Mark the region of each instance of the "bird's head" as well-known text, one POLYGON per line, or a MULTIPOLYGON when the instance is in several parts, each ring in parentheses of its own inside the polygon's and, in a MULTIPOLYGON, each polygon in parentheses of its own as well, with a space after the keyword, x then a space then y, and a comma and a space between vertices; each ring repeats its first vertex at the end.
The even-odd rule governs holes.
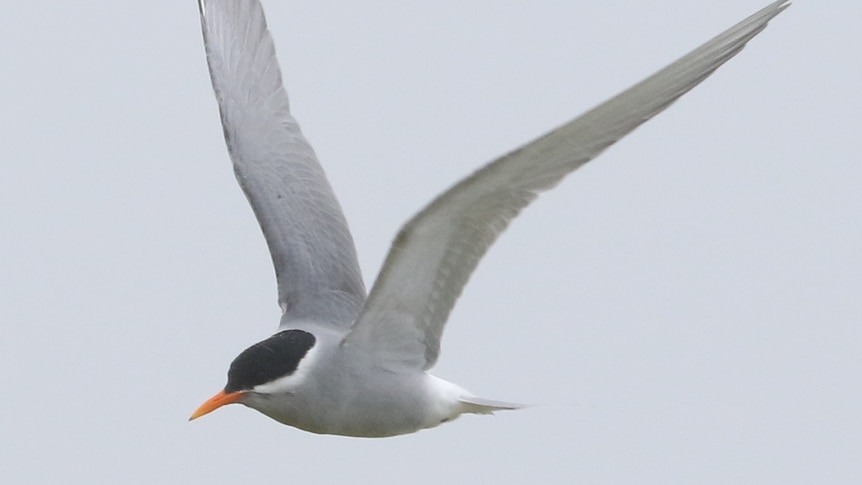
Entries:
POLYGON ((201 405, 190 418, 190 421, 209 413, 224 405, 238 402, 242 404, 249 394, 267 394, 286 393, 301 380, 302 376, 297 372, 300 362, 316 344, 315 336, 303 330, 292 329, 282 331, 246 349, 232 362, 228 372, 228 380, 224 389, 201 405))

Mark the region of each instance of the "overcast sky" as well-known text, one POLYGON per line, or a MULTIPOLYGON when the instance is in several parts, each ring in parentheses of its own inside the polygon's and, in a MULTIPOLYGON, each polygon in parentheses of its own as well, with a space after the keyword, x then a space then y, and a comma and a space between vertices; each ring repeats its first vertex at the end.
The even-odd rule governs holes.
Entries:
MULTIPOLYGON (((798 0, 731 62, 672 107, 574 175, 523 213, 479 267, 450 319, 435 373, 488 398, 538 404, 530 409, 488 417, 468 416, 434 430, 380 440, 319 436, 286 427, 242 406, 229 406, 190 424, 185 420, 199 404, 223 386, 228 365, 237 353, 275 330, 279 316, 272 267, 259 229, 232 175, 205 63, 195 0, 131 2, 83 0, 75 2, 5 2, 0 20, 2 171, 0 179, 0 359, 3 397, 0 406, 0 483, 409 483, 850 483, 862 481, 862 122, 861 3, 798 0)), ((766 4, 766 0, 686 1, 363 1, 264 1, 295 115, 315 147, 351 223, 369 287, 399 225, 439 192, 493 158, 573 117, 656 70, 766 4)))

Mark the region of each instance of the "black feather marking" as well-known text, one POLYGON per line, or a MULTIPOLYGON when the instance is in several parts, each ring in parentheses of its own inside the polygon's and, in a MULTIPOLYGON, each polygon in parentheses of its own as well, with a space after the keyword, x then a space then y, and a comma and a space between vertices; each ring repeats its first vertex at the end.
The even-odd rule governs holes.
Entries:
POLYGON ((280 332, 250 347, 241 353, 232 363, 228 372, 228 381, 224 392, 247 391, 257 386, 292 374, 297 368, 300 362, 317 341, 312 334, 301 330, 292 329, 280 332))

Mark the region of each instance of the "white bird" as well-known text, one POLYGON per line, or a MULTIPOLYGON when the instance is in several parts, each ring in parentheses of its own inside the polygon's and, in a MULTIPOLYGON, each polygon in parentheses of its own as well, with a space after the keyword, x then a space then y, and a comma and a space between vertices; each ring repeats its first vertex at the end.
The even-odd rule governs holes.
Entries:
POLYGON ((268 244, 276 274, 279 304, 283 312, 277 333, 243 351, 231 364, 225 388, 197 409, 190 420, 230 403, 241 403, 287 425, 316 433, 371 437, 399 435, 433 427, 467 413, 485 414, 521 406, 478 398, 462 388, 427 373, 437 361, 443 329, 452 308, 479 261, 513 218, 540 194, 675 101, 735 55, 791 2, 784 0, 774 2, 648 78, 570 122, 488 164, 436 198, 400 229, 371 292, 367 297, 348 225, 316 156, 291 115, 272 41, 259 0, 198 0, 207 60, 227 145, 238 182, 248 198, 268 244))

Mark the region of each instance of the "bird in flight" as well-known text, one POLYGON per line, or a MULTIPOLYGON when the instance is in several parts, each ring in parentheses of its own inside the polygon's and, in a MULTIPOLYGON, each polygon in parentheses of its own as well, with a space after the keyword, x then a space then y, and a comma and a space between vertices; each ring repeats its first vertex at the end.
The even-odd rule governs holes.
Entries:
POLYGON ((553 187, 565 177, 677 100, 736 54, 791 2, 777 0, 643 81, 567 123, 485 165, 433 200, 399 230, 372 290, 367 295, 347 222, 314 152, 292 115, 263 10, 259 0, 198 0, 207 62, 235 175, 261 227, 273 260, 282 315, 276 334, 244 350, 230 365, 225 388, 194 411, 193 420, 229 403, 241 403, 285 424, 314 433, 369 437, 382 437, 410 433, 449 421, 465 413, 485 414, 516 408, 520 405, 480 398, 427 372, 437 362, 444 325, 455 303, 481 258, 514 218, 542 192, 553 187))

